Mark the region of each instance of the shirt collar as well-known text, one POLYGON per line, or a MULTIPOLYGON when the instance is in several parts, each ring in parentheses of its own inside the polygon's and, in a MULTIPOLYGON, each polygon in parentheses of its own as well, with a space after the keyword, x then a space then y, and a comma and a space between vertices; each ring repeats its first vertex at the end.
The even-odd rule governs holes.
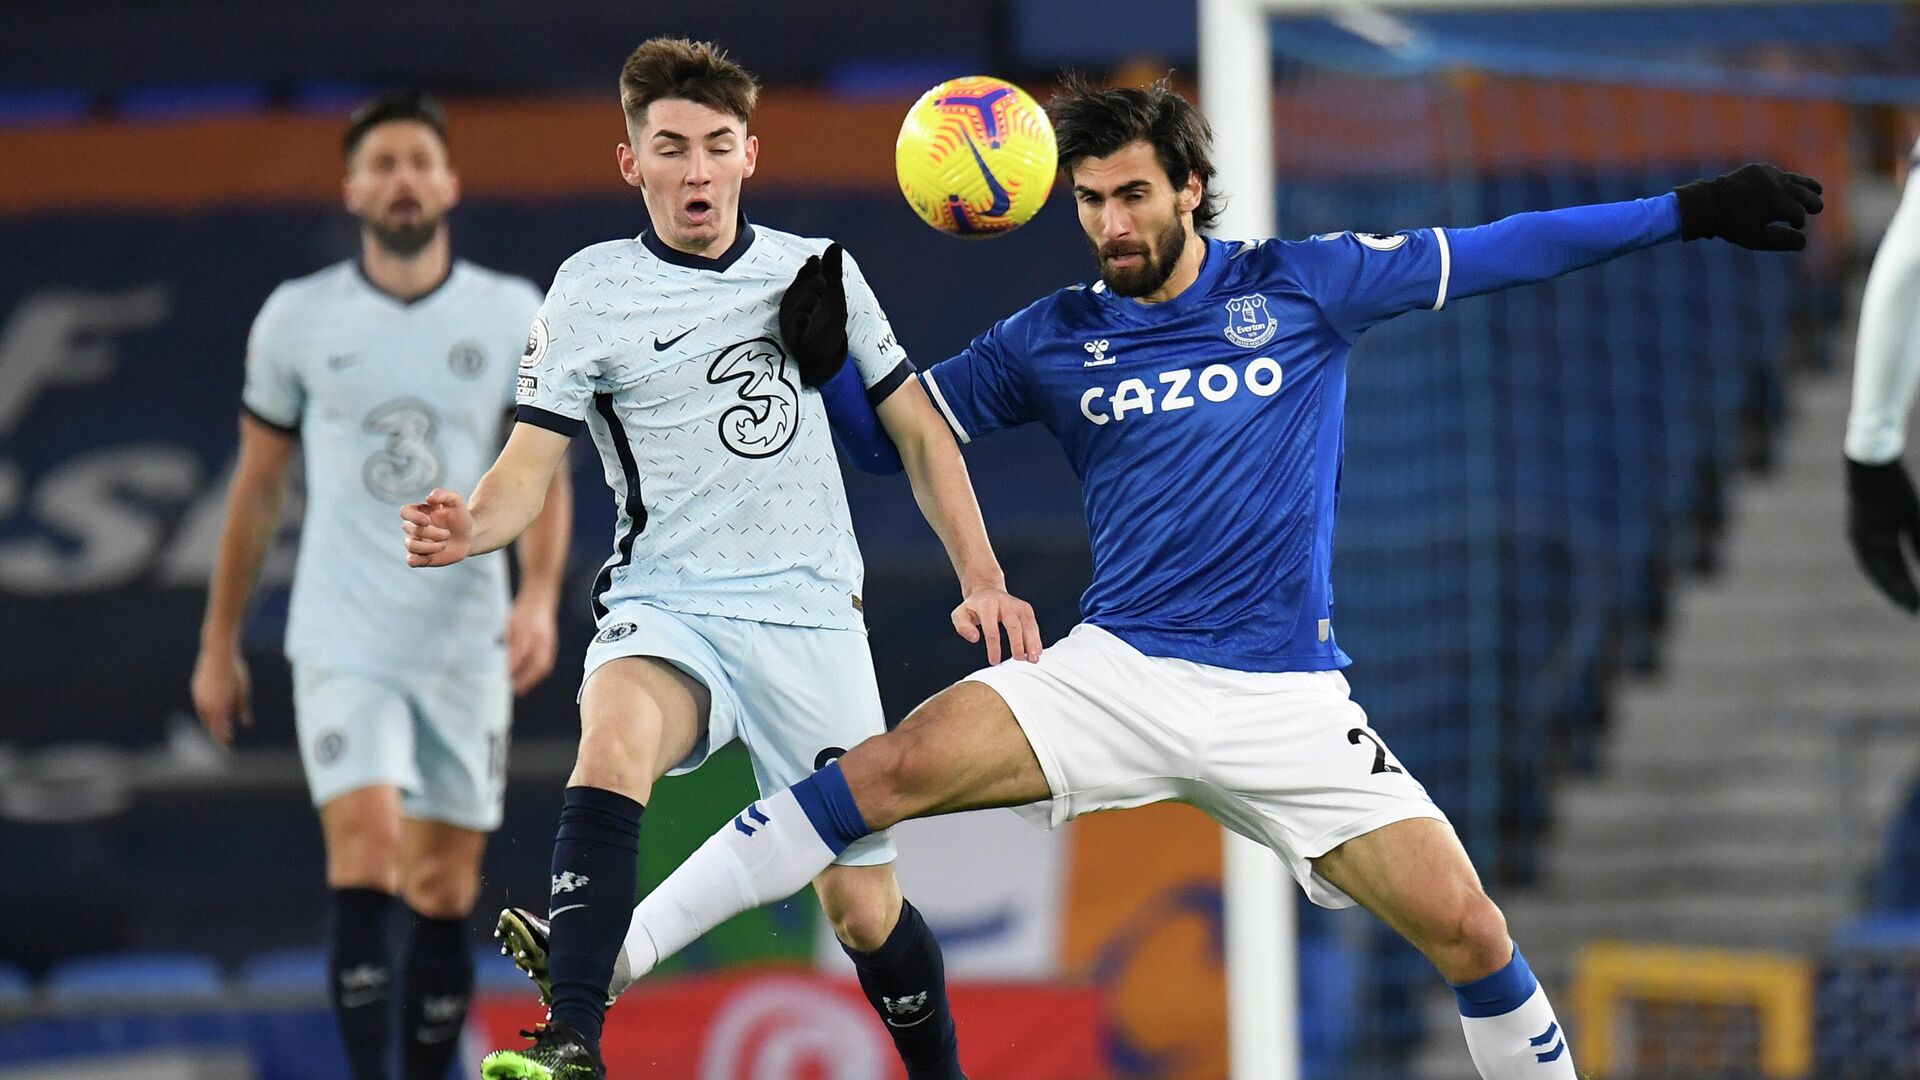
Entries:
POLYGON ((727 250, 718 256, 710 258, 681 251, 667 244, 650 228, 642 233, 639 238, 649 251, 664 262, 693 269, 725 272, 745 254, 754 241, 755 232, 742 211, 738 217, 736 238, 727 250))

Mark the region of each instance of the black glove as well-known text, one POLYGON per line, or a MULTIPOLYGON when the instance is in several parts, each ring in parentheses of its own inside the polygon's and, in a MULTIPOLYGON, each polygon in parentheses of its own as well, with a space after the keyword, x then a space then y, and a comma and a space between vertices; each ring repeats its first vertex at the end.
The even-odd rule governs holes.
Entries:
POLYGON ((1847 460, 1848 535, 1856 557, 1872 583, 1895 604, 1911 613, 1920 611, 1920 599, 1905 559, 1903 544, 1920 557, 1920 502, 1910 479, 1899 459, 1874 466, 1847 460))
POLYGON ((1799 251, 1807 245, 1802 229, 1809 214, 1819 214, 1823 208, 1820 183, 1812 178, 1782 170, 1771 164, 1752 163, 1713 179, 1692 181, 1674 189, 1679 201, 1682 240, 1718 237, 1750 250, 1799 251))
POLYGON ((822 256, 812 256, 804 263, 783 296, 779 312, 779 330, 788 350, 798 365, 802 383, 809 387, 819 387, 831 379, 844 363, 848 351, 846 299, 842 268, 842 247, 833 242, 822 256))

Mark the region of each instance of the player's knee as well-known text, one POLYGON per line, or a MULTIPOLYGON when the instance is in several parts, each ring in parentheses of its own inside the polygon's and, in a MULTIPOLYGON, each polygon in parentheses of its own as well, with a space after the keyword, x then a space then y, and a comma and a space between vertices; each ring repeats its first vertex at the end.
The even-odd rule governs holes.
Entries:
POLYGON ((1461 899, 1443 925, 1443 932, 1433 951, 1448 980, 1455 983, 1469 982, 1490 975, 1504 966, 1511 957, 1511 940, 1504 914, 1484 892, 1476 888, 1461 899))
POLYGON ((613 790, 625 790, 637 782, 650 783, 653 752, 659 741, 657 716, 642 715, 583 717, 582 734, 573 782, 613 790))
POLYGON ((327 838, 328 883, 334 888, 371 888, 389 892, 397 891, 400 881, 399 855, 400 839, 398 823, 370 819, 338 825, 332 828, 327 838))
POLYGON ((896 731, 864 741, 842 758, 839 765, 867 825, 877 833, 913 816, 916 799, 916 785, 924 785, 923 767, 916 762, 915 737, 911 732, 896 731))
POLYGON ((885 889, 835 889, 823 886, 820 891, 823 909, 839 940, 849 948, 861 952, 874 952, 886 943, 898 921, 901 909, 897 891, 885 889))
POLYGON ((478 868, 468 864, 463 860, 440 855, 428 855, 417 860, 405 870, 402 895, 409 908, 421 916, 437 919, 463 918, 469 914, 478 898, 479 886, 478 868))

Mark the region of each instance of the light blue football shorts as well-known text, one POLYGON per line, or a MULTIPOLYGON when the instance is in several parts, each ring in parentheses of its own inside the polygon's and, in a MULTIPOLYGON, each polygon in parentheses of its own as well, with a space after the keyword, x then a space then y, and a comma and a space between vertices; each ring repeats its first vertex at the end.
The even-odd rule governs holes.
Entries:
MULTIPOLYGON (((610 609, 585 655, 585 679, 606 662, 625 657, 655 657, 672 663, 708 688, 712 703, 706 731, 691 753, 669 772, 673 776, 696 770, 710 754, 737 738, 745 744, 762 797, 790 787, 862 741, 886 730, 867 637, 860 631, 784 625, 710 615, 674 612, 632 601, 610 609)), ((896 851, 890 836, 883 831, 854 842, 835 862, 840 865, 862 866, 892 863, 896 851)))
POLYGON ((488 833, 501 823, 505 789, 505 768, 513 699, 509 673, 503 665, 464 671, 435 670, 398 676, 303 665, 294 666, 294 700, 297 737, 313 803, 318 807, 353 790, 379 785, 401 788, 403 813, 410 818, 436 821, 488 833))

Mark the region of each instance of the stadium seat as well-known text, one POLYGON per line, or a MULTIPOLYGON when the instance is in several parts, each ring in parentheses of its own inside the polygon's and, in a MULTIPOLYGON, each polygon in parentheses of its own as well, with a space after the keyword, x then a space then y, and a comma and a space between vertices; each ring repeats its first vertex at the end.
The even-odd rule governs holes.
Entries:
POLYGON ((271 950, 248 957, 239 968, 238 985, 245 992, 253 994, 303 994, 324 995, 327 990, 328 968, 325 950, 316 947, 271 950))
POLYGON ((1881 912, 1865 914, 1843 924, 1835 931, 1831 944, 1832 951, 1838 953, 1920 953, 1920 912, 1881 912))
POLYGON ((48 999, 54 1003, 124 999, 189 999, 215 997, 222 992, 223 984, 218 964, 210 957, 194 953, 157 951, 116 953, 81 957, 56 964, 48 975, 45 986, 48 999))
POLYGON ((30 978, 25 970, 17 966, 9 964, 0 964, 0 1007, 4 1007, 23 1004, 30 1000, 32 995, 32 987, 30 978))

